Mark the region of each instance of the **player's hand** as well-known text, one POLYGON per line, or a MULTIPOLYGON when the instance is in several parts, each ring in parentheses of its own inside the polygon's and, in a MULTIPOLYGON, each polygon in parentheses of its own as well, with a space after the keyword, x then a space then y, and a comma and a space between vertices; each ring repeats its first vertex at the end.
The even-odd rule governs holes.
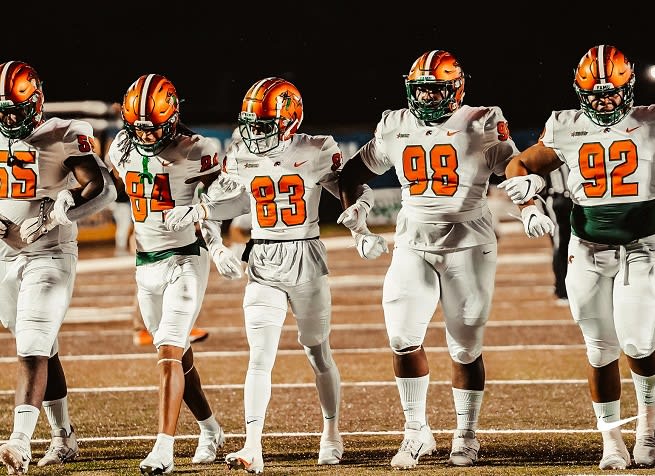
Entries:
POLYGON ((553 235, 555 227, 551 219, 540 211, 534 204, 521 209, 521 219, 523 223, 525 232, 530 238, 543 236, 547 234, 553 235))
POLYGON ((50 214, 54 207, 55 201, 49 198, 45 198, 41 200, 38 215, 34 217, 26 219, 21 225, 20 230, 20 236, 22 241, 26 244, 31 244, 40 238, 58 225, 59 223, 52 219, 50 214))
POLYGON ((357 201, 357 202, 345 209, 340 215, 337 220, 337 224, 342 224, 353 232, 363 234, 367 232, 367 228, 366 221, 370 208, 366 202, 357 201))
POLYGON ((512 177, 504 181, 497 185, 497 188, 504 189, 507 194, 514 204, 520 205, 531 199, 541 191, 546 185, 544 178, 535 174, 528 174, 530 175, 512 177))
POLYGON ((179 231, 193 223, 197 222, 206 217, 206 209, 202 203, 190 206, 177 206, 164 212, 164 226, 170 231, 179 231))
POLYGON ((75 202, 72 193, 67 189, 59 191, 50 215, 51 219, 59 224, 68 225, 72 224, 72 221, 68 218, 67 213, 68 209, 75 205, 75 202))
POLYGON ((388 246, 386 240, 380 235, 370 233, 366 234, 362 234, 353 232, 353 236, 355 240, 357 250, 361 258, 372 260, 372 259, 376 259, 384 253, 388 253, 388 246))
POLYGON ((243 275, 243 271, 241 266, 241 262, 230 249, 224 246, 216 247, 212 255, 212 258, 216 266, 219 273, 224 277, 231 280, 234 279, 240 279, 243 275))

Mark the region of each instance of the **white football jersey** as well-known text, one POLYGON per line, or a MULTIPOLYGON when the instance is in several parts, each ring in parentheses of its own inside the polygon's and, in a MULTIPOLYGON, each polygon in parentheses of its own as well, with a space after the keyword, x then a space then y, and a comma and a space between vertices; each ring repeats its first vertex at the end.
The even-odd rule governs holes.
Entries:
MULTIPOLYGON (((41 199, 47 197, 55 200, 59 191, 70 188, 76 183, 72 172, 64 165, 64 161, 70 156, 85 156, 93 153, 92 145, 94 138, 92 126, 88 122, 52 117, 35 129, 33 133, 23 140, 19 140, 11 142, 11 153, 17 160, 11 166, 7 163, 10 156, 9 140, 0 133, 0 214, 19 225, 26 219, 37 216, 41 199)), ((52 251, 77 254, 77 226, 74 221, 71 225, 60 225, 33 243, 18 251, 4 244, 0 248, 0 258, 8 258, 22 254, 47 254, 52 251)))
POLYGON ((123 181, 131 203, 137 251, 143 252, 162 251, 189 245, 197 240, 195 226, 191 225, 179 231, 169 231, 164 224, 164 211, 180 205, 189 205, 193 203, 199 182, 185 183, 190 179, 220 171, 219 149, 216 142, 199 135, 187 136, 179 135, 158 155, 146 158, 132 146, 124 159, 123 149, 128 139, 125 130, 121 130, 111 144, 108 154, 109 159, 123 181))
POLYGON ((490 174, 503 175, 508 161, 519 152, 510 136, 507 123, 499 107, 474 107, 463 105, 441 124, 427 124, 419 120, 408 109, 386 110, 376 128, 375 136, 360 149, 361 158, 370 170, 380 175, 394 166, 401 188, 401 208, 397 225, 395 241, 413 248, 427 250, 455 249, 490 243, 496 240, 487 205, 487 193, 490 174))
POLYGON ((323 186, 338 199, 338 171, 342 166, 342 154, 334 138, 328 135, 311 135, 296 133, 282 153, 258 156, 249 152, 242 140, 234 140, 227 151, 223 166, 226 173, 245 186, 251 200, 252 231, 251 236, 256 239, 285 240, 297 240, 319 236, 319 203, 323 186))
POLYGON ((649 201, 655 199, 655 181, 653 181, 653 169, 655 165, 655 105, 633 107, 626 117, 613 126, 600 126, 594 123, 580 110, 554 111, 548 119, 540 140, 547 147, 554 149, 560 159, 568 165, 569 171, 567 185, 574 203, 587 207, 611 204, 620 204, 649 201))

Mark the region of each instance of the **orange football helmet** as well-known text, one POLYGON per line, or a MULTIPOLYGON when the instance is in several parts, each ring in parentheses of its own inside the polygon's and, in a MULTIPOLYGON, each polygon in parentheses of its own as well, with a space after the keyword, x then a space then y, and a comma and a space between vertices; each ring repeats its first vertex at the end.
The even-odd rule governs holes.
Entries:
POLYGON ((600 126, 610 126, 616 124, 628 114, 634 102, 634 94, 635 72, 632 64, 620 50, 610 45, 599 45, 591 48, 581 59, 574 72, 574 88, 580 101, 582 111, 588 116, 591 121, 600 126), (592 99, 617 95, 621 96, 622 100, 616 108, 610 111, 598 111, 592 105, 592 99))
POLYGON ((465 92, 464 88, 465 80, 464 73, 457 59, 447 51, 441 50, 433 50, 424 53, 414 61, 409 73, 405 78, 406 94, 410 111, 419 119, 428 122, 434 122, 450 115, 461 106, 465 92), (429 101, 419 100, 417 96, 418 89, 427 89, 431 91, 440 93, 442 99, 429 101))
POLYGON ((26 63, 19 61, 10 61, 0 65, 0 132, 9 139, 20 140, 30 135, 33 131, 43 120, 43 110, 44 98, 41 81, 35 69, 26 63))
POLYGON ((238 117, 239 132, 246 146, 251 153, 262 154, 271 151, 279 146, 281 142, 289 140, 298 130, 303 119, 303 104, 301 96, 297 88, 289 81, 275 77, 270 77, 258 81, 250 87, 243 100, 241 111, 238 117))
POLYGON ((179 120, 179 101, 176 89, 172 82, 162 75, 156 74, 146 74, 138 78, 128 89, 124 96, 121 108, 121 113, 125 128, 132 143, 140 153, 146 156, 153 156, 159 154, 174 138, 179 120), (144 140, 144 133, 150 133, 152 139, 144 140))

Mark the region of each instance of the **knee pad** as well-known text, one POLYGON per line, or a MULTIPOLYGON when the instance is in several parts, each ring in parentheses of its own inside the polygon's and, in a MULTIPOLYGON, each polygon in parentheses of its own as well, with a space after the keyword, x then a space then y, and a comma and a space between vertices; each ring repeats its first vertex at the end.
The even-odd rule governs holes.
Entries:
POLYGON ((620 349, 617 347, 612 347, 605 349, 601 349, 597 347, 587 347, 587 356, 589 364, 593 367, 598 368, 603 367, 618 359, 620 356, 620 349))
POLYGON ((305 353, 313 369, 319 374, 324 373, 331 369, 335 364, 332 355, 331 349, 327 340, 325 340, 320 344, 313 346, 304 346, 305 353))
POLYGON ((461 348, 454 351, 450 351, 450 355, 452 360, 460 364, 465 365, 469 364, 475 361, 481 355, 482 351, 482 347, 481 345, 471 349, 467 349, 461 348))

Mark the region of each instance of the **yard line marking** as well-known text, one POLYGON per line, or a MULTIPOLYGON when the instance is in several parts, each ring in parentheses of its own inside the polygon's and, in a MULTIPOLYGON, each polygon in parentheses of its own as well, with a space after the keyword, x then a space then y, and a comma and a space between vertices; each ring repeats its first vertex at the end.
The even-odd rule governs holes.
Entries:
MULTIPOLYGON (((597 433, 598 429, 591 429, 477 429, 475 433, 480 434, 496 435, 499 434, 507 435, 516 434, 578 434, 597 433)), ((127 441, 152 441, 156 440, 156 435, 134 435, 136 436, 112 437, 81 437, 77 438, 77 442, 104 442, 127 441)), ((403 435, 405 431, 393 430, 369 431, 346 431, 340 430, 341 436, 376 436, 403 435)), ((316 432, 265 432, 264 438, 314 437, 320 437, 322 433, 316 432)), ((174 440, 198 440, 198 434, 192 434, 190 435, 176 435, 174 440)), ((451 429, 432 429, 432 434, 445 435, 452 435, 455 431, 451 429)), ((226 438, 244 438, 246 433, 225 433, 226 438)), ((31 439, 32 443, 39 444, 49 444, 50 439, 31 439)), ((622 433, 629 434, 634 434, 635 430, 622 430, 622 433)), ((9 440, 0 440, 0 445, 5 443, 9 440)))
MULTIPOLYGON (((60 355, 60 360, 73 362, 77 361, 136 360, 156 360, 158 355, 154 352, 146 353, 118 354, 92 354, 70 355, 60 355)), ((484 352, 531 351, 540 350, 544 351, 573 350, 583 350, 587 347, 583 344, 558 345, 538 344, 532 345, 489 346, 484 348, 484 352)), ((194 357, 214 358, 249 357, 249 350, 240 350, 238 351, 194 351, 194 357)), ((383 348, 370 348, 364 349, 358 348, 332 349, 333 354, 387 354, 391 352, 387 346, 383 348)), ((290 356, 305 356, 304 350, 288 349, 282 349, 277 351, 277 355, 290 356)), ((425 347, 425 351, 431 353, 449 353, 448 347, 425 347)), ((0 363, 16 363, 17 356, 0 357, 0 363)))

